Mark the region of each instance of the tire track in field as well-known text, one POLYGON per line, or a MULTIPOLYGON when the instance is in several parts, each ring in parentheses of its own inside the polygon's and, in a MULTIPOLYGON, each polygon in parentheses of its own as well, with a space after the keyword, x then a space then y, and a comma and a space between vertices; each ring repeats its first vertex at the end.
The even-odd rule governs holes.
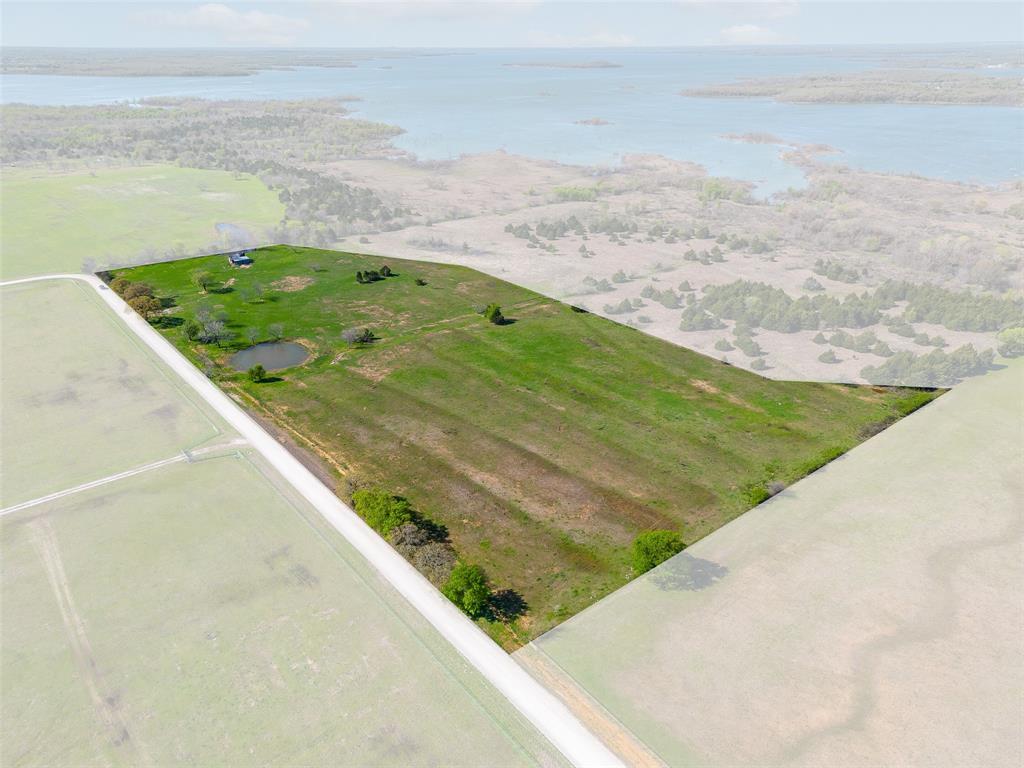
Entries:
POLYGON ((50 521, 43 517, 29 523, 32 541, 38 551, 58 605, 72 652, 93 706, 102 724, 108 740, 126 762, 132 765, 152 765, 152 761, 142 745, 133 740, 127 726, 127 722, 118 708, 116 695, 104 689, 84 622, 76 607, 70 588, 60 552, 56 534, 50 521))

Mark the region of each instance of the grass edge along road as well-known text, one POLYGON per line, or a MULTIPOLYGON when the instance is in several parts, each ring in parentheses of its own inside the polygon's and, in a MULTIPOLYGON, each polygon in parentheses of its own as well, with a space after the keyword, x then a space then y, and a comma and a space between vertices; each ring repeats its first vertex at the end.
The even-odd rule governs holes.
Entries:
POLYGON ((552 693, 542 686, 441 594, 301 463, 224 393, 191 364, 174 346, 128 306, 96 276, 56 274, 0 282, 0 287, 46 280, 78 280, 89 284, 127 327, 232 427, 382 575, 429 623, 569 760, 576 766, 623 766, 622 762, 581 723, 552 693))
POLYGON ((185 354, 241 402, 330 465, 339 476, 339 494, 355 500, 358 512, 508 648, 516 647, 578 611, 937 396, 936 392, 768 380, 465 267, 284 246, 254 250, 254 264, 236 268, 222 255, 118 270, 105 276, 185 354), (233 371, 232 353, 269 341, 296 345, 307 359, 280 371, 233 371), (483 595, 490 576, 491 602, 483 595))

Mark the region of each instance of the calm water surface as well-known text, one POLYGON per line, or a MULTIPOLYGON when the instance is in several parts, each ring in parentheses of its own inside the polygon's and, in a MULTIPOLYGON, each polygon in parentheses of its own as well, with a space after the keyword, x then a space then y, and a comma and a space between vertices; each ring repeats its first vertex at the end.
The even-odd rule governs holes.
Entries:
POLYGON ((1024 170, 1024 109, 958 106, 785 104, 759 99, 720 100, 683 97, 681 89, 745 78, 859 70, 869 67, 863 60, 807 53, 747 53, 717 50, 580 51, 520 50, 401 57, 360 62, 356 68, 303 68, 287 71, 264 71, 247 77, 88 77, 3 75, 0 81, 3 102, 68 105, 109 103, 152 97, 287 99, 353 96, 362 100, 351 103, 356 116, 400 126, 406 131, 393 142, 424 160, 450 159, 462 154, 498 150, 574 164, 614 164, 629 153, 655 153, 704 165, 710 173, 754 181, 763 195, 804 183, 801 171, 781 160, 779 146, 740 143, 722 138, 727 133, 769 132, 789 142, 827 144, 840 151, 829 160, 875 171, 916 174, 953 180, 996 183, 1020 178, 1024 170), (599 60, 615 63, 619 67, 585 69, 521 66, 532 62, 565 63, 599 60), (578 122, 595 117, 608 122, 605 126, 583 125, 578 122))
POLYGON ((301 345, 293 342, 265 342, 240 351, 231 356, 229 363, 237 371, 245 371, 258 364, 262 365, 268 371, 275 371, 295 366, 304 362, 309 356, 307 349, 301 345))

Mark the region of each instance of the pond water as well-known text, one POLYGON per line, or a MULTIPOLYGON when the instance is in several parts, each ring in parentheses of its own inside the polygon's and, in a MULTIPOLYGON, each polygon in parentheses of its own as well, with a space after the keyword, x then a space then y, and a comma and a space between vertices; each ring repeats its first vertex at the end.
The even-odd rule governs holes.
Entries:
POLYGON ((254 365, 260 364, 268 371, 275 371, 291 367, 302 363, 310 356, 307 349, 301 345, 293 342, 265 342, 240 351, 231 356, 229 363, 237 371, 246 371, 254 365))

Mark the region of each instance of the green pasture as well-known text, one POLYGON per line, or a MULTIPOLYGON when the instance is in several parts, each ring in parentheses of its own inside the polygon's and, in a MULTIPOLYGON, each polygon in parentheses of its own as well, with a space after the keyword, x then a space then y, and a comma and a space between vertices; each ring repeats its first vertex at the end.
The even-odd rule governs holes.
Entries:
POLYGON ((259 237, 283 218, 284 206, 255 176, 218 171, 165 166, 81 169, 66 173, 42 167, 5 168, 0 181, 3 211, 0 232, 0 277, 5 279, 62 272, 78 273, 89 263, 95 268, 158 257, 174 252, 184 254, 217 247, 226 241, 215 225, 228 223, 259 237))
POLYGON ((763 499, 768 488, 789 484, 936 395, 917 391, 771 381, 463 267, 280 246, 256 251, 252 267, 236 268, 222 255, 122 270, 116 275, 150 284, 167 307, 156 323, 172 342, 258 413, 300 439, 339 473, 339 494, 355 483, 379 483, 408 498, 420 514, 444 526, 462 559, 485 567, 495 589, 515 591, 529 610, 509 626, 488 628, 511 647, 567 618, 631 579, 627 550, 635 534, 646 529, 677 529, 692 543, 763 499), (309 361, 254 384, 227 366, 232 352, 267 338, 276 323, 282 336, 308 347, 309 361), (234 336, 220 345, 189 342, 182 329, 197 316, 221 316, 234 336), (397 275, 371 284, 358 284, 355 272, 378 269, 386 263, 397 275), (509 324, 491 325, 477 310, 492 302, 500 304, 509 324), (343 332, 367 327, 374 333, 373 343, 351 344, 343 332), (192 282, 195 271, 209 272, 213 283, 205 293, 192 282))

